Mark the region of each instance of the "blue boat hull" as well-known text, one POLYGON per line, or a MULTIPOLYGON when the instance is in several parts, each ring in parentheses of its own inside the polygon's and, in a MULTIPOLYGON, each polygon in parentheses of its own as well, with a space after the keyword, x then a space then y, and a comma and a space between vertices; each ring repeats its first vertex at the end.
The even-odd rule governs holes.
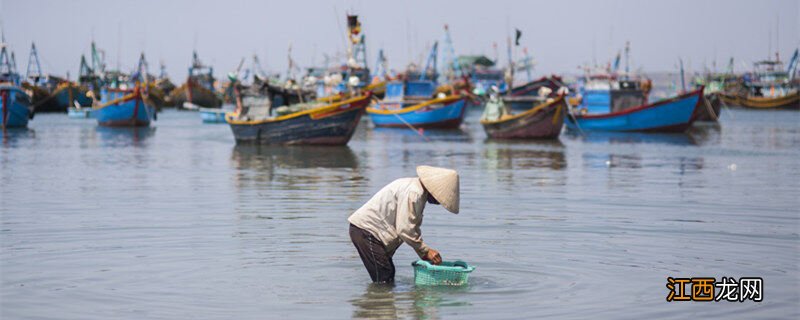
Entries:
POLYGON ((92 110, 92 115, 98 120, 98 124, 102 126, 120 126, 124 127, 137 126, 149 126, 152 120, 154 120, 156 111, 154 107, 147 104, 140 94, 135 97, 92 110))
POLYGON ((70 107, 68 110, 68 116, 69 118, 78 119, 86 119, 93 118, 92 111, 91 107, 86 107, 79 109, 78 109, 74 107, 70 107))
POLYGON ((199 111, 201 118, 203 123, 226 123, 225 116, 226 110, 211 110, 207 111, 203 110, 199 111))
POLYGON ((371 120, 376 127, 405 127, 409 125, 419 128, 456 128, 460 126, 465 116, 466 104, 466 99, 462 98, 455 101, 440 105, 433 105, 409 112, 404 113, 382 114, 371 112, 367 110, 371 120))
POLYGON ((32 115, 31 112, 31 101, 28 95, 18 87, 12 86, 0 86, 0 92, 2 117, 0 120, 6 128, 22 128, 27 127, 28 122, 32 115))
POLYGON ((574 115, 567 118, 567 129, 585 131, 620 131, 659 132, 683 132, 690 126, 695 119, 695 111, 702 95, 702 89, 670 99, 613 113, 590 115, 574 115))

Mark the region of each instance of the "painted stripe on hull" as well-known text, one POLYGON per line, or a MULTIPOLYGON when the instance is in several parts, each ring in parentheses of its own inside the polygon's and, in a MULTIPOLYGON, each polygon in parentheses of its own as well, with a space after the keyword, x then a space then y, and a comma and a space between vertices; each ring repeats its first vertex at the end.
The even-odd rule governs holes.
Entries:
POLYGON ((564 98, 559 98, 560 100, 547 107, 532 114, 507 121, 492 123, 482 123, 485 131, 490 138, 499 139, 552 139, 559 136, 563 126, 565 113, 568 112, 564 98))
POLYGON ((407 127, 407 123, 417 128, 430 129, 436 128, 441 129, 458 128, 464 119, 466 107, 466 99, 460 99, 456 101, 439 107, 420 109, 412 112, 399 114, 381 114, 369 113, 370 117, 373 123, 376 127, 407 127))
POLYGON ((102 126, 148 126, 155 115, 155 108, 146 104, 140 97, 136 98, 116 104, 93 110, 92 115, 98 119, 98 124, 102 126))
POLYGON ((576 115, 567 119, 567 126, 570 130, 595 131, 629 131, 652 132, 678 132, 686 130, 694 120, 695 111, 700 102, 703 89, 671 99, 611 114, 589 115, 576 115))
POLYGON ((350 140, 363 113, 363 107, 357 107, 313 120, 310 115, 306 115, 276 122, 268 122, 256 124, 230 124, 232 130, 237 143, 272 144, 279 144, 292 145, 296 144, 317 145, 345 145, 350 140))

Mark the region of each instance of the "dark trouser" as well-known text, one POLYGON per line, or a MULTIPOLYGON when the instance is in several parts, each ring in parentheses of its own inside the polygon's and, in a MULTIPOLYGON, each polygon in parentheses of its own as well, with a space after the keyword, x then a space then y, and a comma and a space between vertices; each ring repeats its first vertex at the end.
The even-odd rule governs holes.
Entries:
POLYGON ((360 256, 362 261, 370 276, 373 282, 382 283, 393 283, 395 274, 395 267, 393 263, 391 255, 388 254, 384 245, 381 241, 369 232, 350 223, 349 233, 350 237, 360 256))

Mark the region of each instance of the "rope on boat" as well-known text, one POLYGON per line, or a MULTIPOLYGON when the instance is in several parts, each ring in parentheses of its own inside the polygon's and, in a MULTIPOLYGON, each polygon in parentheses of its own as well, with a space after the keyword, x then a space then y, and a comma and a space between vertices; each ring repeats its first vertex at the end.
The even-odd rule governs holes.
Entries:
POLYGON ((401 117, 398 114, 394 113, 392 114, 396 117, 407 126, 412 130, 416 132, 417 134, 423 138, 428 142, 430 142, 430 138, 429 140, 420 130, 416 128, 401 117))
POLYGON ((584 136, 585 136, 585 134, 581 128, 580 129, 579 123, 577 119, 574 115, 572 107, 570 103, 566 101, 565 101, 567 104, 568 110, 567 114, 571 117, 574 122, 576 127, 581 135, 584 136))
POLYGON ((714 111, 711 105, 710 104, 709 99, 702 97, 703 100, 708 112, 712 116, 714 120, 718 120, 719 117, 718 116, 714 111))

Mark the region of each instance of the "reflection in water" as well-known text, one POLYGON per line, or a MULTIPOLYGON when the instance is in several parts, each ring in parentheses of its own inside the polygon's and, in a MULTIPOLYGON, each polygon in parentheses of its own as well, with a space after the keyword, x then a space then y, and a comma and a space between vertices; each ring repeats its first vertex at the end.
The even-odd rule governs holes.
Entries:
POLYGON ((298 172, 290 174, 278 174, 279 169, 308 169, 321 168, 344 169, 358 169, 358 161, 356 156, 348 146, 281 146, 259 145, 236 145, 233 149, 231 160, 233 166, 237 169, 236 180, 239 185, 245 181, 268 182, 277 180, 292 185, 319 182, 325 179, 318 171, 309 172, 309 175, 303 175, 298 172))
POLYGON ((555 170, 561 170, 565 168, 567 164, 566 158, 564 152, 564 145, 558 140, 552 141, 514 142, 486 142, 487 146, 484 152, 484 156, 488 164, 489 169, 516 169, 547 168, 555 170))
POLYGON ((274 166, 285 167, 312 168, 318 167, 327 168, 355 168, 359 165, 355 155, 349 147, 345 146, 341 147, 333 146, 281 146, 259 145, 236 145, 233 150, 232 159, 237 169, 267 169, 274 166))
POLYGON ((414 130, 410 128, 381 128, 377 127, 367 132, 367 139, 377 139, 381 141, 393 141, 399 138, 405 141, 441 141, 464 142, 470 142, 472 139, 469 132, 460 128, 458 129, 434 129, 414 130))
POLYGON ((36 138, 35 132, 33 129, 25 128, 6 128, 2 133, 3 137, 2 141, 3 141, 4 146, 14 147, 19 140, 24 139, 32 139, 36 138))
POLYGON ((690 129, 688 133, 698 145, 716 145, 720 143, 721 139, 721 125, 717 122, 696 122, 690 129))
POLYGON ((111 127, 97 126, 96 131, 104 147, 118 147, 141 146, 143 142, 154 135, 156 128, 154 127, 111 127))
POLYGON ((564 134, 568 139, 579 140, 589 143, 626 144, 646 143, 663 144, 686 146, 695 145, 697 144, 692 135, 685 133, 649 133, 627 132, 585 132, 582 134, 576 132, 568 131, 564 134))
POLYGON ((624 154, 602 153, 587 153, 582 154, 585 166, 591 168, 599 168, 603 167, 614 168, 635 169, 648 168, 671 167, 676 166, 679 174, 683 174, 689 171, 695 171, 703 169, 705 160, 701 157, 684 157, 670 158, 666 157, 658 160, 650 160, 645 162, 640 154, 624 154))
POLYGON ((462 308, 471 304, 465 301, 453 300, 461 293, 469 292, 469 286, 453 287, 435 287, 413 286, 407 292, 405 287, 371 283, 366 288, 365 293, 359 297, 350 301, 355 308, 352 318, 357 319, 393 319, 402 318, 425 319, 439 319, 440 309, 447 307, 458 307, 462 308))

